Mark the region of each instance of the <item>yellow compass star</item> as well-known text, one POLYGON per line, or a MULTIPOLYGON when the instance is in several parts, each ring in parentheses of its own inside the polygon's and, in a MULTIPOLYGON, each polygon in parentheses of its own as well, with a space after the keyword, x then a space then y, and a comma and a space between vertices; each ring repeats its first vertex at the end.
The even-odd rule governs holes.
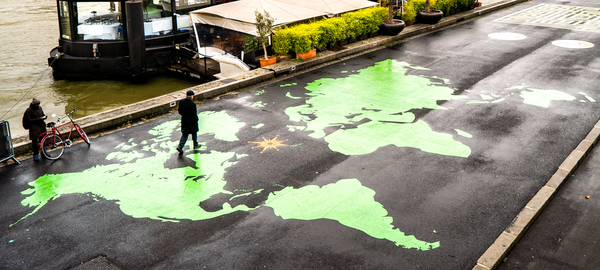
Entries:
POLYGON ((248 143, 253 143, 258 144, 255 146, 251 148, 253 149, 257 147, 263 147, 263 150, 260 152, 261 154, 268 149, 272 148, 277 150, 278 151, 280 150, 276 147, 287 146, 291 146, 289 145, 281 143, 288 140, 287 139, 282 141, 278 140, 277 139, 279 135, 278 134, 275 138, 268 140, 263 137, 262 136, 263 141, 259 142, 252 142, 248 141, 248 143))

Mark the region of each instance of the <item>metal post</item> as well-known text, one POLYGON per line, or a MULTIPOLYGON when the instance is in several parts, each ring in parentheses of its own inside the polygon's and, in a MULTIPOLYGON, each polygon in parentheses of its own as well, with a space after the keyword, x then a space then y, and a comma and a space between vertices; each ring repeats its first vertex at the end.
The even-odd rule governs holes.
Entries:
POLYGON ((133 76, 139 76, 143 74, 145 70, 146 61, 145 44, 144 28, 143 9, 142 2, 127 1, 126 4, 128 43, 130 66, 133 76))

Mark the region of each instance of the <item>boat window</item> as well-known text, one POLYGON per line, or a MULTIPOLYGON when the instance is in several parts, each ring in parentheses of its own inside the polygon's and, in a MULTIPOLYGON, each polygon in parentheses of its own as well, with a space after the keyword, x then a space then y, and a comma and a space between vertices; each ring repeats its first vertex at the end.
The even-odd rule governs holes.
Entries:
MULTIPOLYGON (((189 19, 189 12, 206 7, 211 6, 211 0, 175 0, 176 9, 177 27, 179 32, 186 32, 191 30, 192 26, 189 19)), ((161 0, 167 2, 172 0, 161 0)))
POLYGON ((123 40, 123 25, 122 16, 121 16, 123 8, 120 2, 73 2, 74 13, 77 18, 77 40, 123 40))
POLYGON ((69 20, 69 14, 68 1, 59 1, 58 7, 59 19, 61 38, 64 39, 70 40, 71 38, 71 30, 69 20))
POLYGON ((170 5, 166 5, 159 0, 143 0, 144 24, 144 32, 145 36, 156 36, 168 34, 172 32, 173 27, 172 18, 173 14, 170 5))

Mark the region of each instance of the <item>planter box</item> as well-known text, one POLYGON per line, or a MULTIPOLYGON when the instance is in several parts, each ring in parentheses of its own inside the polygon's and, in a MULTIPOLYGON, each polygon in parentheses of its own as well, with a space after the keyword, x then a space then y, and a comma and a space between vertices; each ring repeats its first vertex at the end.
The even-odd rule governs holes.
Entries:
POLYGON ((380 27, 382 34, 392 36, 398 35, 405 27, 407 25, 401 20, 393 20, 397 23, 391 24, 382 22, 382 24, 380 27))
POLYGON ((379 29, 378 31, 367 34, 369 35, 369 39, 370 38, 374 37, 379 36, 379 29))
POLYGON ((358 38, 358 40, 365 40, 369 38, 368 34, 363 34, 365 35, 360 35, 358 38))
POLYGON ((277 58, 275 57, 271 57, 268 59, 260 58, 260 61, 261 67, 264 67, 275 64, 277 60, 277 58))
POLYGON ((340 40, 339 43, 340 48, 342 46, 344 46, 348 44, 348 39, 343 39, 345 40, 340 40))
POLYGON ((443 16, 443 12, 442 12, 438 10, 433 10, 432 8, 431 13, 428 13, 424 11, 424 10, 417 13, 417 18, 419 22, 419 23, 428 24, 435 24, 439 22, 443 16))
POLYGON ((316 57, 316 49, 312 49, 311 51, 304 53, 300 53, 296 52, 296 59, 300 59, 305 60, 316 57))

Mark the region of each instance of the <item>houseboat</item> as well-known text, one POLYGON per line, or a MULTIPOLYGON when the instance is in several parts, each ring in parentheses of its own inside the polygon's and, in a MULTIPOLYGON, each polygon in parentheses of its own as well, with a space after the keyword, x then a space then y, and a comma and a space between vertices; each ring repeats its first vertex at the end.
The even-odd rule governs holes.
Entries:
POLYGON ((192 41, 194 32, 189 18, 189 12, 235 0, 172 0, 108 1, 68 0, 57 0, 60 35, 58 46, 51 50, 48 64, 52 67, 54 79, 84 80, 108 78, 113 79, 127 79, 142 82, 154 74, 169 70, 185 74, 192 77, 209 80, 214 74, 219 73, 218 66, 210 59, 199 57, 192 41), (191 64, 195 68, 188 68, 191 64))

